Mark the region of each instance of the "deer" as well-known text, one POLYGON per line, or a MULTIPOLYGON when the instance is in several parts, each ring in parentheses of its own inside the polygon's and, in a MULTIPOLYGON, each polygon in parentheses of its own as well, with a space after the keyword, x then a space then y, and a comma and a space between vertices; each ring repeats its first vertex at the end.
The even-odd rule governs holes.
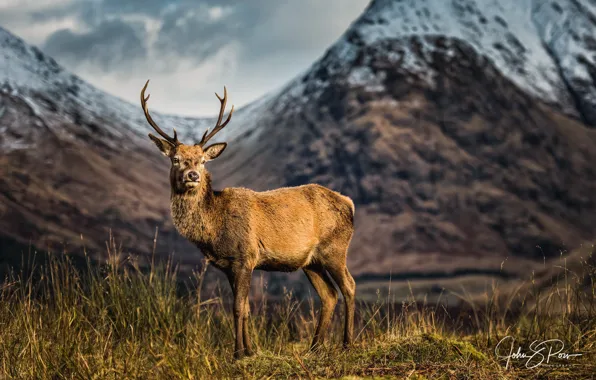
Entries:
POLYGON ((344 298, 345 312, 343 348, 351 347, 353 340, 356 284, 347 267, 348 248, 354 232, 355 205, 349 197, 317 184, 309 184, 260 192, 240 187, 231 187, 216 191, 212 187, 211 176, 204 165, 220 156, 227 146, 226 141, 205 145, 231 121, 234 106, 222 124, 227 102, 227 90, 225 86, 223 98, 215 93, 220 103, 219 117, 212 131, 206 130, 199 143, 188 145, 179 142, 175 128, 171 137, 160 128, 150 115, 147 104, 150 95, 144 96, 149 80, 141 90, 141 105, 148 123, 160 137, 148 134, 162 154, 169 158, 171 164, 169 178, 171 190, 170 203, 172 220, 179 234, 199 248, 209 264, 215 266, 226 275, 232 290, 235 340, 234 359, 254 355, 249 332, 249 293, 252 275, 254 270, 291 272, 302 269, 320 299, 319 317, 309 351, 314 351, 322 346, 338 300, 338 293, 334 285, 336 283, 344 298))

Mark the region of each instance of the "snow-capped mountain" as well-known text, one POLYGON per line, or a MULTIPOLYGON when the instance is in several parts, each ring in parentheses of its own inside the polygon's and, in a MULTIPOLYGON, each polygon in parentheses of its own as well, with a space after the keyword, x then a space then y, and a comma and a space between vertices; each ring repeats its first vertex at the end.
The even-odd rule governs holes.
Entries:
MULTIPOLYGON (((330 70, 350 70, 349 80, 354 84, 367 84, 370 90, 383 91, 383 87, 376 84, 384 78, 376 78, 367 65, 368 58, 359 56, 362 47, 376 47, 388 58, 388 63, 425 77, 431 84, 436 72, 429 69, 428 62, 436 51, 436 45, 432 42, 438 36, 451 40, 465 41, 476 53, 489 59, 501 73, 526 92, 548 103, 555 104, 570 114, 581 117, 586 123, 596 126, 596 3, 592 0, 562 0, 558 1, 524 0, 374 0, 363 14, 329 52, 335 64, 330 70), (399 46, 386 46, 387 41, 403 41, 399 46)), ((450 56, 454 52, 447 46, 444 53, 450 56)))
POLYGON ((357 202, 357 226, 350 260, 358 273, 471 270, 501 273, 500 266, 508 256, 511 272, 527 274, 531 259, 560 254, 596 237, 596 204, 592 195, 596 189, 596 137, 593 100, 596 89, 594 82, 593 2, 460 0, 375 0, 323 57, 276 95, 268 110, 276 122, 259 124, 260 139, 251 147, 239 146, 229 160, 216 163, 225 184, 242 183, 252 188, 263 189, 315 181, 348 194, 357 202))
MULTIPOLYGON (((316 182, 351 196, 356 201, 356 232, 349 257, 349 265, 360 278, 378 279, 390 273, 481 273, 526 275, 537 259, 558 254, 596 237, 596 129, 594 70, 594 25, 596 5, 592 0, 549 1, 529 0, 374 0, 338 41, 306 71, 279 90, 238 111, 221 137, 231 143, 224 156, 211 164, 216 187, 243 186, 258 190, 316 182), (506 257, 510 265, 500 270, 506 257)), ((102 244, 106 225, 121 233, 135 247, 145 238, 150 245, 156 224, 166 234, 172 231, 168 208, 167 166, 145 138, 148 128, 139 107, 99 91, 61 68, 52 59, 0 29, 0 138, 2 170, 0 193, 3 234, 13 240, 43 242, 45 238, 77 244, 80 232, 102 244)), ((214 121, 155 114, 161 126, 176 128, 182 138, 197 139, 214 121)))

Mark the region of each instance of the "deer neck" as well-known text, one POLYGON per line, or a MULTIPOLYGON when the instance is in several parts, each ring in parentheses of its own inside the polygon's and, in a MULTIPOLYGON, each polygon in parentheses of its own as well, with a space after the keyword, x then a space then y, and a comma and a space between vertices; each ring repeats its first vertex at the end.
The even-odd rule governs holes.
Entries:
POLYGON ((204 177, 199 186, 189 191, 183 193, 179 193, 172 189, 171 198, 171 211, 174 224, 178 232, 184 237, 194 243, 201 246, 209 245, 216 236, 218 229, 216 225, 217 221, 215 209, 217 200, 211 186, 211 179, 209 174, 205 173, 204 177))

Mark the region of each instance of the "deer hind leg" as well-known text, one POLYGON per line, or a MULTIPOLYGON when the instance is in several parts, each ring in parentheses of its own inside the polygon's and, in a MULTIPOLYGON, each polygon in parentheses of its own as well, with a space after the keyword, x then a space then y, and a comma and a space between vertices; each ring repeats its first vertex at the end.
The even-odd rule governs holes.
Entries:
POLYGON ((244 334, 244 326, 247 326, 248 310, 248 294, 250 289, 250 285, 252 273, 252 269, 245 267, 237 267, 230 270, 227 274, 233 293, 234 297, 233 312, 234 316, 235 334, 235 342, 234 357, 238 359, 242 358, 246 353, 244 344, 249 336, 244 334))
POLYGON ((331 276, 338 286, 344 298, 345 306, 344 340, 343 344, 346 348, 352 344, 353 340, 353 331, 355 307, 355 299, 356 285, 353 278, 349 272, 345 263, 340 264, 342 265, 335 265, 327 268, 331 276))
POLYGON ((338 298, 338 294, 331 279, 324 268, 317 266, 309 266, 302 269, 319 296, 321 303, 321 309, 319 314, 319 318, 311 346, 311 350, 315 350, 323 344, 328 327, 331 321, 338 298))

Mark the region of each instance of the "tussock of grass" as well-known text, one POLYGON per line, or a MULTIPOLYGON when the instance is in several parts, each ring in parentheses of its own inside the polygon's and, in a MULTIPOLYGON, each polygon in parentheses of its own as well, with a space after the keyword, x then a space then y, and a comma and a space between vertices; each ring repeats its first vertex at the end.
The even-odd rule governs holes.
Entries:
POLYGON ((251 330, 259 354, 236 362, 232 360, 233 334, 231 313, 219 295, 205 298, 201 289, 204 273, 197 273, 193 288, 181 293, 176 269, 167 263, 154 266, 147 272, 142 271, 130 260, 122 260, 112 243, 108 252, 110 259, 106 266, 78 269, 65 257, 53 257, 38 270, 38 278, 33 279, 24 273, 12 274, 0 287, 0 378, 67 378, 113 379, 133 378, 156 379, 195 378, 321 378, 400 377, 413 379, 436 378, 505 378, 546 376, 556 378, 587 377, 596 370, 591 366, 596 348, 596 278, 591 251, 582 258, 582 263, 571 271, 564 267, 558 272, 549 272, 548 283, 529 282, 527 288, 508 292, 500 291, 498 284, 488 293, 484 304, 470 303, 457 313, 445 310, 439 305, 421 305, 409 300, 397 306, 379 297, 376 303, 359 304, 355 345, 348 350, 340 350, 342 309, 337 313, 327 346, 316 353, 306 352, 313 333, 317 307, 311 303, 300 303, 289 293, 283 302, 274 304, 265 299, 252 301, 251 330), (525 347, 533 340, 556 338, 565 341, 567 352, 582 352, 583 356, 572 362, 561 361, 557 364, 575 364, 568 367, 539 367, 528 371, 520 362, 506 369, 503 362, 496 359, 493 349, 498 341, 509 335, 525 347))

